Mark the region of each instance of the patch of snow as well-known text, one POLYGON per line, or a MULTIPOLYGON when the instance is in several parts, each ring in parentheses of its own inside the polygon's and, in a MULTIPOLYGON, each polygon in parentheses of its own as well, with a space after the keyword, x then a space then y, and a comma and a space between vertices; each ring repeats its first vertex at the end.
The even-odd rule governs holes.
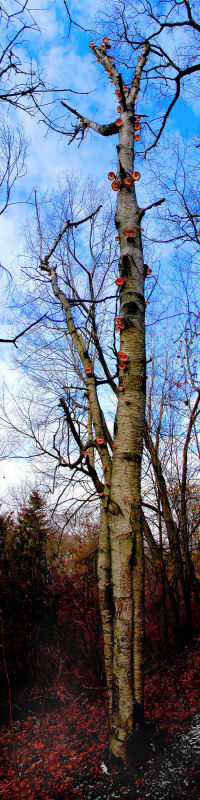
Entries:
POLYGON ((102 772, 108 774, 108 769, 106 765, 105 765, 103 761, 100 766, 100 767, 102 770, 102 772))

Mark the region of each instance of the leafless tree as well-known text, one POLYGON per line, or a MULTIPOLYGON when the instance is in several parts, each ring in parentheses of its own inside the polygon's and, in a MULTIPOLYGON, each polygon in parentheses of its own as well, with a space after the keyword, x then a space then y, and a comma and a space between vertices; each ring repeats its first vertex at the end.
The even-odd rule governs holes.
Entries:
POLYGON ((0 99, 1 103, 13 107, 22 109, 30 113, 36 110, 41 100, 42 93, 44 89, 44 83, 41 77, 36 59, 32 59, 27 42, 27 36, 39 31, 38 25, 35 20, 28 0, 21 2, 17 0, 13 0, 1 4, 1 34, 0 57, 0 99))
POLYGON ((0 126, 0 154, 1 158, 0 177, 0 198, 1 202, 0 211, 0 215, 3 214, 9 203, 10 199, 10 194, 17 179, 25 174, 26 141, 23 132, 20 128, 12 129, 8 123, 2 122, 0 126))
MULTIPOLYGON (((63 129, 69 140, 82 142, 90 130, 104 137, 117 136, 117 167, 108 176, 117 195, 115 223, 120 250, 117 284, 108 292, 113 248, 100 247, 101 259, 95 237, 95 212, 90 210, 90 230, 86 229, 89 245, 89 260, 84 258, 84 246, 80 234, 84 217, 77 208, 73 216, 68 210, 56 232, 56 212, 50 236, 43 228, 37 201, 36 210, 40 247, 37 286, 42 278, 47 287, 43 303, 48 303, 49 290, 53 299, 51 325, 56 325, 62 353, 70 360, 76 380, 64 379, 59 408, 51 406, 43 424, 43 434, 46 440, 43 454, 51 454, 53 441, 53 457, 59 461, 59 467, 91 482, 97 495, 102 497, 98 557, 98 574, 111 731, 111 755, 127 764, 134 740, 134 734, 143 718, 144 682, 143 648, 144 634, 144 556, 143 539, 144 519, 142 509, 141 476, 144 435, 151 458, 155 483, 159 492, 160 513, 165 514, 165 523, 170 544, 179 565, 180 545, 160 464, 159 451, 145 421, 145 401, 148 372, 145 344, 145 312, 148 301, 144 293, 145 281, 152 273, 144 260, 141 223, 146 213, 164 202, 161 195, 141 209, 137 200, 136 188, 140 175, 135 157, 135 139, 140 142, 140 129, 146 129, 148 135, 141 157, 158 143, 171 111, 179 97, 183 80, 199 72, 194 45, 192 55, 189 46, 178 51, 175 31, 184 26, 196 37, 200 26, 194 19, 188 2, 169 4, 163 21, 156 16, 148 2, 137 4, 130 2, 126 7, 120 1, 114 5, 115 15, 109 21, 120 47, 118 64, 110 54, 110 43, 106 36, 100 45, 90 42, 92 54, 102 66, 114 86, 119 105, 117 119, 100 123, 70 105, 67 98, 63 98, 63 106, 75 123, 63 129), (155 124, 146 120, 146 112, 138 115, 136 108, 137 96, 142 87, 144 100, 151 88, 151 102, 159 119, 155 124), (163 51, 163 35, 170 28, 174 45, 163 51), (108 402, 116 408, 115 423, 111 431, 107 409, 108 402), (160 119, 160 91, 163 95, 165 110, 160 119), (121 77, 120 64, 129 76, 127 81, 121 77), (187 15, 186 21, 182 18, 183 10, 187 15), (101 464, 103 479, 98 473, 101 464), (116 337, 120 333, 120 347, 116 337)), ((195 428, 199 393, 191 409, 186 440, 190 442, 192 432, 195 428)), ((33 427, 29 418, 29 436, 34 436, 37 447, 43 448, 39 442, 40 422, 33 427)), ((162 413, 156 434, 159 440, 163 418, 162 413)), ((54 386, 54 374, 47 399, 47 405, 54 386)), ((48 328, 48 348, 52 346, 48 328)), ((57 355, 52 365, 57 369, 57 355)))

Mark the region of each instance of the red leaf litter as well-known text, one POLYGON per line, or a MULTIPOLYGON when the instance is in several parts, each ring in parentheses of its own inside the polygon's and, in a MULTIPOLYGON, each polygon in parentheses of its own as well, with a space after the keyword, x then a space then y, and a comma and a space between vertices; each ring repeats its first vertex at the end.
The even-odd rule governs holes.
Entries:
MULTIPOLYGON (((123 798, 128 787, 118 785, 118 794, 113 793, 113 774, 105 767, 109 737, 109 731, 106 696, 98 689, 83 687, 67 689, 66 684, 57 681, 52 688, 57 698, 57 710, 48 712, 41 709, 39 713, 29 714, 26 719, 13 723, 14 735, 4 726, 2 727, 1 746, 3 771, 0 795, 4 800, 73 800, 85 800, 89 797, 106 797, 123 798), (96 785, 97 794, 86 793, 85 780, 96 785), (105 787, 109 792, 105 796, 105 787)), ((156 725, 157 732, 163 735, 165 742, 169 741, 174 732, 186 730, 192 717, 200 709, 198 688, 200 667, 200 651, 198 638, 191 644, 167 663, 163 662, 153 670, 152 674, 147 672, 145 714, 146 720, 156 725)), ((144 793, 145 776, 135 776, 134 789, 134 797, 145 798, 150 796, 144 793)), ((198 800, 197 794, 191 788, 191 796, 198 800)))

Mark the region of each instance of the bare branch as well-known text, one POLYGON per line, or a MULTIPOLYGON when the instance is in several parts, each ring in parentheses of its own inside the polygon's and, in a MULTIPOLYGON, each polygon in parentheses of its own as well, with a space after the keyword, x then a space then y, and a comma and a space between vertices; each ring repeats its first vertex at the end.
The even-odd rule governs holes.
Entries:
POLYGON ((14 337, 12 338, 0 338, 0 342, 3 343, 11 343, 15 345, 15 347, 17 347, 16 342, 17 340, 30 330, 35 326, 47 316, 45 313, 44 315, 39 318, 39 319, 32 323, 28 326, 22 331, 14 337))

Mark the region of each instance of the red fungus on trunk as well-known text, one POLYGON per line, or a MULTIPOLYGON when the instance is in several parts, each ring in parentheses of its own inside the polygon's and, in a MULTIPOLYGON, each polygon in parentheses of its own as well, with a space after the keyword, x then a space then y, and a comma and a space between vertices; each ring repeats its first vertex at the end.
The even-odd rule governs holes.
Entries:
POLYGON ((119 278, 121 277, 117 278, 115 281, 115 283, 117 286, 121 286, 124 285, 125 281, 125 279, 123 278, 119 278))
POLYGON ((117 192, 118 191, 119 191, 121 185, 121 181, 118 179, 114 180, 113 181, 111 185, 112 189, 112 190, 117 192))
POLYGON ((140 178, 140 173, 138 171, 134 171, 131 176, 133 180, 139 180, 140 178))
POLYGON ((130 188, 133 184, 132 178, 127 176, 127 177, 124 178, 123 183, 126 188, 130 188))

